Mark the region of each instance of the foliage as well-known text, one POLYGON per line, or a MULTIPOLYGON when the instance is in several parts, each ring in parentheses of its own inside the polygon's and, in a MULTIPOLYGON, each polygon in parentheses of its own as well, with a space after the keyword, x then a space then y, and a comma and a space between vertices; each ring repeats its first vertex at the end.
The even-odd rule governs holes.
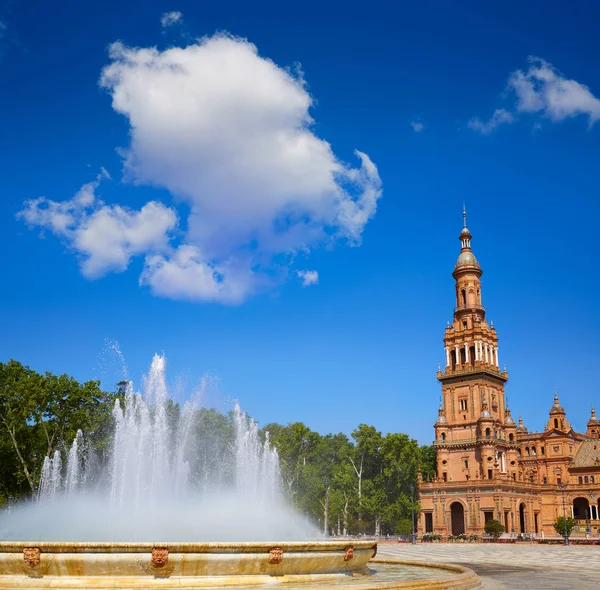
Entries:
POLYGON ((440 541, 442 537, 441 534, 435 533, 424 533, 421 538, 422 542, 429 542, 440 541))
POLYGON ((505 529, 501 522, 497 520, 491 519, 484 524, 484 529, 486 533, 492 535, 494 539, 498 539, 505 529))
POLYGON ((556 532, 563 537, 567 537, 568 538, 571 534, 576 524, 575 519, 571 517, 566 518, 562 516, 560 516, 554 521, 553 525, 556 532))
POLYGON ((435 451, 432 458, 431 447, 421 447, 406 434, 394 433, 383 435, 372 426, 361 424, 353 431, 351 440, 344 433, 320 435, 301 423, 292 423, 285 426, 278 424, 268 424, 262 430, 264 436, 269 433, 270 440, 279 452, 285 492, 294 506, 322 527, 327 505, 329 534, 410 534, 412 530, 412 513, 417 514, 419 509, 417 479, 419 469, 432 475, 435 468, 435 451), (327 504, 325 493, 329 490, 327 504))

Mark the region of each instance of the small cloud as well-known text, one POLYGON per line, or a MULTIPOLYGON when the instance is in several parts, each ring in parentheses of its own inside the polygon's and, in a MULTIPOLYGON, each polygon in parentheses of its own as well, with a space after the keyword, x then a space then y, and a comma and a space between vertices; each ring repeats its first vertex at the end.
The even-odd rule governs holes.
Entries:
MULTIPOLYGON (((593 126, 596 121, 600 120, 600 99, 595 96, 586 85, 564 76, 550 63, 540 58, 529 56, 530 67, 525 71, 520 69, 513 72, 509 77, 507 85, 507 90, 514 92, 517 99, 515 106, 516 113, 524 113, 543 116, 553 122, 559 122, 565 119, 581 115, 588 116, 589 127, 593 126)), ((470 128, 483 134, 488 134, 504 123, 512 123, 515 119, 513 114, 504 109, 497 109, 488 122, 484 122, 477 117, 471 119, 468 124, 470 128)), ((541 126, 537 121, 533 126, 533 131, 539 130, 541 126)))
POLYGON ((298 276, 302 281, 302 286, 307 287, 313 285, 318 284, 319 276, 317 271, 313 270, 300 270, 296 271, 298 276))
POLYGON ((24 220, 29 226, 48 230, 62 239, 79 255, 82 274, 89 279, 99 278, 110 272, 120 272, 127 268, 133 255, 153 255, 168 250, 169 234, 176 227, 178 220, 176 213, 157 201, 146 203, 139 211, 116 205, 109 206, 97 197, 96 192, 102 182, 111 178, 109 174, 103 167, 95 180, 84 184, 70 200, 55 201, 42 197, 26 201, 23 208, 17 213, 17 217, 24 220))
POLYGON ((508 87, 514 91, 517 97, 516 109, 520 112, 539 113, 555 122, 582 114, 588 117, 590 127, 600 118, 600 99, 594 96, 588 87, 574 80, 566 78, 551 64, 540 58, 529 56, 530 66, 527 71, 517 70, 509 78, 508 87))
POLYGON ((472 118, 468 123, 468 127, 473 130, 480 132, 485 135, 489 134, 502 124, 511 124, 514 120, 514 116, 504 109, 496 109, 490 119, 486 122, 482 121, 477 117, 472 118))
POLYGON ((416 133, 420 133, 421 132, 425 129, 425 125, 421 122, 417 120, 410 121, 410 125, 416 133))
POLYGON ((163 28, 167 28, 181 22, 183 17, 182 13, 178 11, 173 11, 169 12, 166 12, 162 14, 160 21, 163 28))

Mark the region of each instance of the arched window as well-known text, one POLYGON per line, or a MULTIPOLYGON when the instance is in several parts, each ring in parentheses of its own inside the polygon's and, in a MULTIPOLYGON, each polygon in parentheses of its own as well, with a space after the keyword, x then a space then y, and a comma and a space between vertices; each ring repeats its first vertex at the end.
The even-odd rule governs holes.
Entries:
POLYGON ((531 452, 533 456, 536 456, 536 448, 534 447, 532 447, 531 452))
POLYGON ((525 450, 526 455, 529 455, 530 453, 529 447, 526 447, 525 450))
POLYGON ((461 303, 464 307, 467 303, 466 298, 466 291, 467 290, 463 289, 461 291, 461 303))
POLYGON ((485 436, 490 438, 491 432, 490 428, 486 428, 485 432, 485 436))
POLYGON ((555 418, 554 421, 554 428, 557 429, 559 428, 558 423, 558 419, 555 418))
POLYGON ((595 479, 593 475, 591 475, 590 478, 590 483, 594 484, 595 483, 595 479))
POLYGON ((578 479, 578 483, 581 484, 583 483, 582 476, 579 476, 578 479))
POLYGON ((587 484, 589 483, 589 479, 588 476, 585 476, 584 479, 584 483, 587 484))
POLYGON ((441 435, 441 440, 444 441, 446 440, 446 434, 442 432, 441 435))
POLYGON ((515 434, 511 433, 509 435, 509 441, 512 442, 514 441, 514 435, 515 434))

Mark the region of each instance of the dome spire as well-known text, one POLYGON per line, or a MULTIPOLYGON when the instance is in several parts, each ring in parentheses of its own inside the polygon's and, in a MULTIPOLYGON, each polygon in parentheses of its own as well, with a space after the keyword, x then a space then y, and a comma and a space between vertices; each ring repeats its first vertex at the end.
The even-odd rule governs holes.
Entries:
POLYGON ((463 267, 475 268, 480 274, 480 267, 471 249, 471 240, 472 236, 467 226, 467 217, 465 204, 463 202, 463 227, 460 233, 459 238, 461 245, 461 251, 456 264, 455 271, 463 267))

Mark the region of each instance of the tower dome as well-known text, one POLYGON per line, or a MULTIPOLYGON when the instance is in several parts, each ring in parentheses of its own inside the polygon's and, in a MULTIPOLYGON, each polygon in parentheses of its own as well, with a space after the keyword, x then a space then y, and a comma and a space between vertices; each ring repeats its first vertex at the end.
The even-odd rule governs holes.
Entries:
POLYGON ((514 419, 513 419, 509 408, 507 406, 505 413, 505 424, 510 425, 514 425, 515 423, 514 419))
POLYGON ((592 404, 591 414, 590 418, 587 423, 587 429, 586 436, 593 438, 600 438, 600 419, 597 418, 594 406, 592 404))
POLYGON ((466 208, 463 206, 463 228, 459 236, 459 240, 461 241, 462 248, 455 267, 455 272, 464 267, 473 267, 480 270, 479 264, 471 249, 470 243, 472 236, 467 226, 466 219, 466 208))
POLYGON ((524 426, 523 422, 522 417, 519 417, 518 425, 517 428, 517 432, 522 433, 527 433, 528 431, 526 427, 524 426))

